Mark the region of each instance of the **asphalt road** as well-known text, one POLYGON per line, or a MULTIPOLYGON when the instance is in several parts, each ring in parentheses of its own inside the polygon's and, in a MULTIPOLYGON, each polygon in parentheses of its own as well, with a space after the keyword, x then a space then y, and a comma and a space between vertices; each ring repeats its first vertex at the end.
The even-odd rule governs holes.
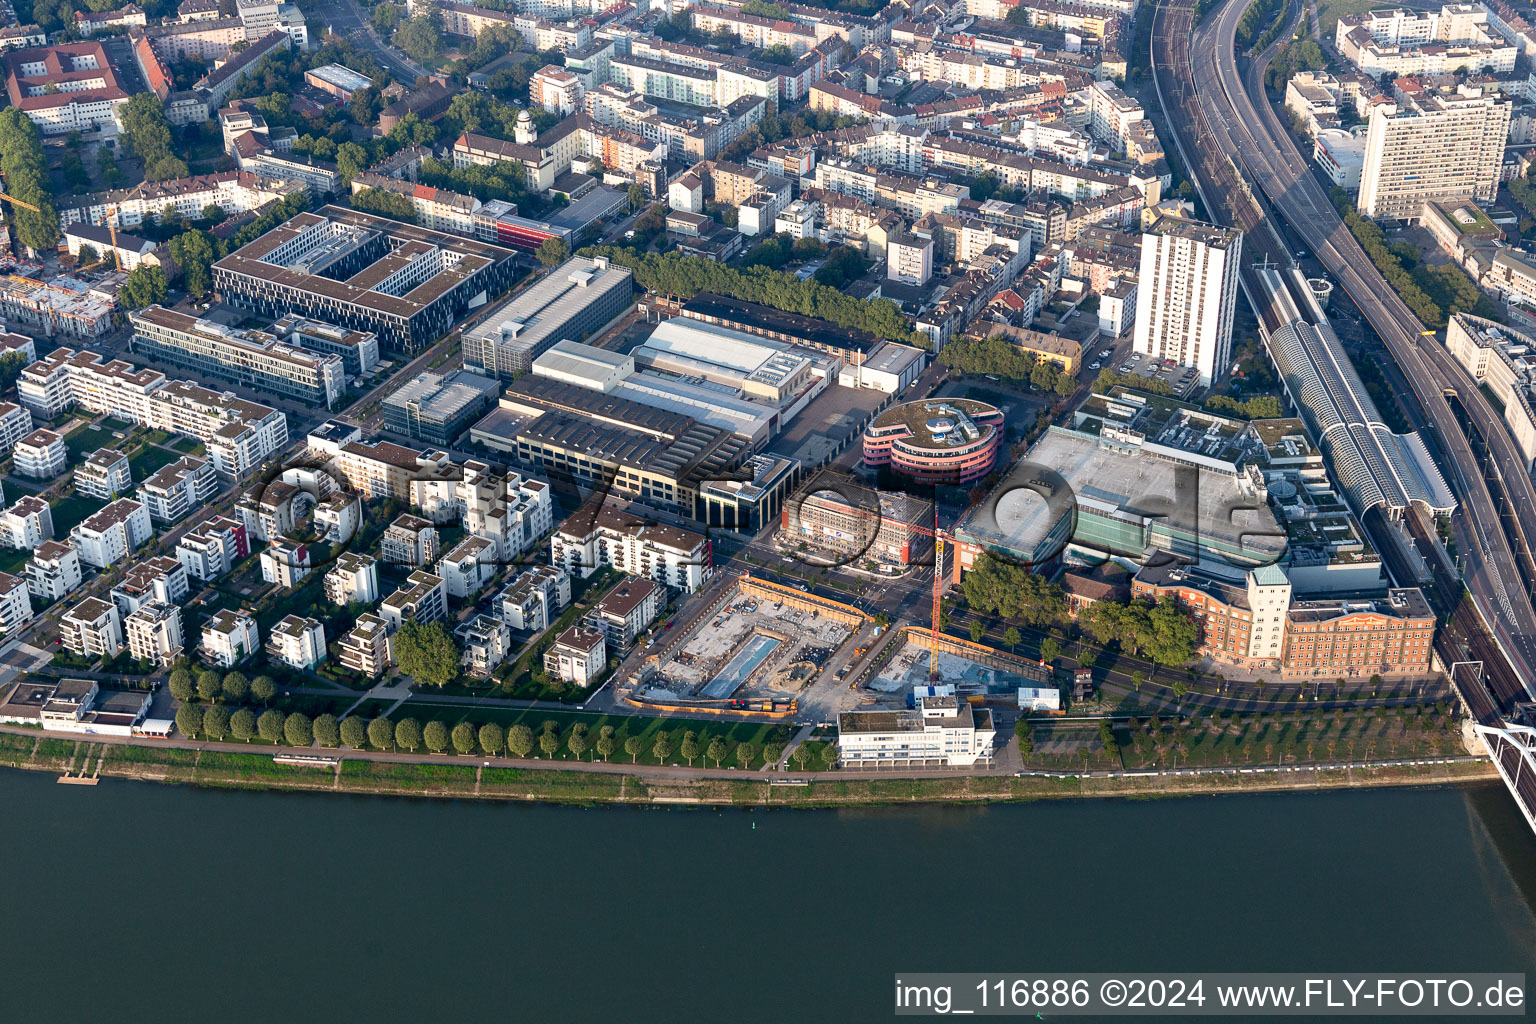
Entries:
POLYGON ((379 63, 390 71, 400 83, 408 87, 413 86, 417 78, 428 74, 427 70, 417 65, 398 50, 380 40, 353 0, 317 0, 314 13, 327 24, 333 32, 347 38, 370 53, 379 63))
MULTIPOLYGON (((1420 336, 1424 327, 1380 275, 1340 219, 1323 189, 1266 102, 1254 103, 1250 93, 1262 96, 1263 59, 1254 63, 1245 81, 1237 66, 1233 31, 1245 5, 1231 0, 1195 30, 1190 46, 1196 87, 1214 138, 1209 140, 1238 163, 1355 302, 1393 354, 1425 408, 1427 418, 1437 425, 1457 422, 1442 389, 1453 388, 1484 435, 1518 507, 1536 510, 1536 494, 1522 460, 1500 421, 1472 381, 1438 341, 1420 336)), ((1528 689, 1536 675, 1536 614, 1515 573, 1516 557, 1499 523, 1500 510, 1482 477, 1482 469, 1464 432, 1449 425, 1435 432, 1451 485, 1462 505, 1461 515, 1470 533, 1465 570, 1466 585, 1493 622, 1500 644, 1515 662, 1528 689)))

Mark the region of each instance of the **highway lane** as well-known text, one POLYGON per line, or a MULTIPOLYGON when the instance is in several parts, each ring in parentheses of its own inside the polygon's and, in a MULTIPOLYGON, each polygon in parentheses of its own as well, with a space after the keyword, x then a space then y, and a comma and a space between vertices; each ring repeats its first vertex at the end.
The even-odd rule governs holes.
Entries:
MULTIPOLYGON (((1536 494, 1510 439, 1473 383, 1436 341, 1419 344, 1422 325, 1384 282, 1352 236, 1267 104, 1257 107, 1249 97, 1266 60, 1257 61, 1246 84, 1237 68, 1233 35, 1243 4, 1231 1, 1194 32, 1190 48, 1197 92, 1216 142, 1241 163, 1248 177, 1261 189, 1370 320, 1405 372, 1433 424, 1452 424, 1456 420, 1441 388, 1453 386, 1475 421, 1492 423, 1490 443, 1497 464, 1518 467, 1517 474, 1503 473, 1520 506, 1536 509, 1536 494)), ((1467 584, 1484 608, 1493 612, 1494 627, 1505 650, 1516 660, 1528 689, 1536 675, 1536 615, 1515 574, 1515 556, 1503 532, 1494 528, 1500 510, 1482 477, 1482 470, 1463 431, 1452 428, 1435 430, 1453 486, 1464 508, 1460 514, 1476 540, 1467 547, 1467 584)))

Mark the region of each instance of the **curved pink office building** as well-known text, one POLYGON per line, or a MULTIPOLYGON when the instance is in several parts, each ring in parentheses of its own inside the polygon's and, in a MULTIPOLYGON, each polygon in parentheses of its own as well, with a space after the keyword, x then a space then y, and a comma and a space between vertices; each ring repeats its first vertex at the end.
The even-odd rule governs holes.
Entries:
POLYGON ((870 466, 890 466, 896 471, 915 480, 933 484, 965 485, 985 478, 994 468, 1003 437, 1003 414, 999 409, 982 402, 967 399, 947 398, 896 404, 875 418, 866 429, 863 439, 863 462, 870 466))

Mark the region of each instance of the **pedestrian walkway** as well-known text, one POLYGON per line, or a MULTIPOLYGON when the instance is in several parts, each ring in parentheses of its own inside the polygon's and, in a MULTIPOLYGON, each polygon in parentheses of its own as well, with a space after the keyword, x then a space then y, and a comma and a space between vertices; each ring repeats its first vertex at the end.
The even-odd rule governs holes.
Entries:
POLYGON ((800 728, 785 747, 780 758, 776 763, 773 770, 780 771, 786 771, 789 760, 795 749, 808 740, 816 728, 815 724, 806 724, 800 728))

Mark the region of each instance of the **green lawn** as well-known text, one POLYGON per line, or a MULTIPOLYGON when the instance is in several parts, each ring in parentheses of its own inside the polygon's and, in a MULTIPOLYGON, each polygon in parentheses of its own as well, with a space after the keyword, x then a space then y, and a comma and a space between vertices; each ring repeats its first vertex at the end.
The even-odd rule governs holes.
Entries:
POLYGON ((52 481, 40 481, 12 474, 3 477, 3 485, 6 502, 14 501, 16 497, 22 494, 36 495, 41 493, 52 481))
POLYGON ((200 456, 204 454, 207 448, 193 437, 183 436, 176 438, 170 442, 170 447, 188 455, 200 456))
POLYGON ((72 528, 101 508, 103 504, 99 499, 82 495, 73 495, 54 501, 51 507, 55 537, 65 537, 72 528))
POLYGON ((1337 22, 1341 16, 1366 12, 1384 7, 1378 0, 1318 0, 1316 7, 1322 37, 1329 41, 1333 39, 1337 22))
POLYGON ((32 550, 24 548, 0 548, 0 571, 14 575, 19 574, 24 571, 24 567, 32 554, 32 550))
POLYGON ((65 441, 71 464, 78 463, 87 455, 103 447, 111 447, 117 440, 110 431, 97 426, 87 425, 67 435, 65 441))
POLYGON ((166 466, 178 460, 181 456, 178 452, 168 449, 145 445, 129 459, 133 476, 136 481, 141 481, 166 466))

